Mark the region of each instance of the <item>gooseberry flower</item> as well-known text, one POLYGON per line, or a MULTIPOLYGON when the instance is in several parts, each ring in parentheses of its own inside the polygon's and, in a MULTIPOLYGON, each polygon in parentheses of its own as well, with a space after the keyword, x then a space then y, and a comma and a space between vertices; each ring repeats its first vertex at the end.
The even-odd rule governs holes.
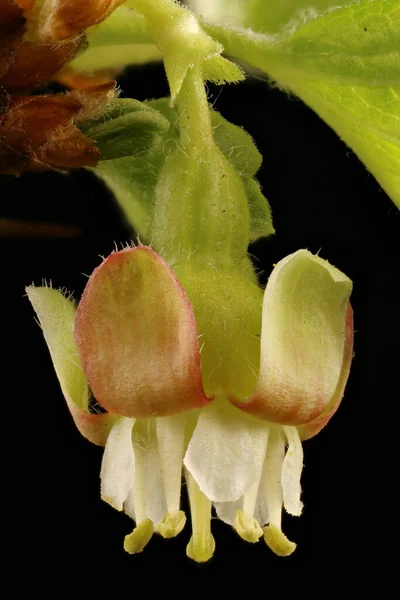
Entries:
POLYGON ((155 530, 166 538, 179 534, 185 523, 185 515, 180 509, 180 485, 184 466, 191 509, 193 534, 186 553, 197 562, 210 559, 215 545, 210 529, 212 504, 220 518, 233 526, 242 538, 253 543, 263 536, 267 544, 279 555, 288 555, 296 548, 281 531, 282 506, 292 515, 301 514, 300 481, 303 458, 301 441, 313 436, 324 426, 339 406, 349 372, 352 353, 353 323, 349 299, 352 282, 336 268, 303 249, 278 262, 268 282, 263 301, 258 287, 252 282, 241 283, 231 274, 208 273, 201 267, 178 269, 180 281, 158 254, 143 245, 113 253, 91 274, 75 316, 73 301, 54 289, 29 286, 26 291, 41 324, 65 398, 80 432, 92 442, 105 446, 101 470, 101 497, 136 520, 136 528, 125 540, 125 549, 131 553, 142 551, 155 530), (107 412, 96 415, 90 409, 90 392, 107 412), (254 382, 254 391, 248 395, 249 382, 254 382), (233 331, 236 335, 236 344, 230 344, 233 331))

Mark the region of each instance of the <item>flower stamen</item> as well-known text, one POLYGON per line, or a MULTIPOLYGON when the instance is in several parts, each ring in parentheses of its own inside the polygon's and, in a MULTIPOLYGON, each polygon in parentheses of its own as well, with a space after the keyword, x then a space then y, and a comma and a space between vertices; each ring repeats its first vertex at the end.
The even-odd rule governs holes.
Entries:
POLYGON ((187 468, 185 471, 191 511, 192 527, 192 536, 186 550, 188 557, 197 562, 205 562, 209 560, 213 554, 215 549, 215 540, 211 533, 211 511, 212 503, 203 493, 187 468))
POLYGON ((124 543, 124 550, 130 554, 134 554, 142 552, 145 547, 150 540, 153 534, 153 522, 149 519, 145 519, 137 525, 131 534, 125 536, 124 543))
POLYGON ((167 538, 176 537, 182 530, 186 521, 186 516, 184 512, 180 510, 180 502, 183 458, 185 449, 185 432, 187 421, 187 414, 180 414, 178 415, 168 416, 155 419, 158 450, 165 493, 167 512, 157 527, 157 531, 162 537, 167 538))
POLYGON ((237 510, 235 517, 234 523, 234 527, 237 532, 241 538, 248 542, 253 543, 257 542, 259 538, 263 536, 263 530, 258 522, 254 517, 250 516, 241 510, 237 510))
POLYGON ((269 523, 264 528, 264 540, 273 552, 280 556, 288 556, 295 550, 296 544, 290 541, 283 533, 281 529, 281 525, 283 498, 283 493, 281 481, 282 466, 285 454, 285 442, 282 427, 271 425, 269 435, 267 450, 262 477, 262 486, 265 491, 269 517, 269 523))

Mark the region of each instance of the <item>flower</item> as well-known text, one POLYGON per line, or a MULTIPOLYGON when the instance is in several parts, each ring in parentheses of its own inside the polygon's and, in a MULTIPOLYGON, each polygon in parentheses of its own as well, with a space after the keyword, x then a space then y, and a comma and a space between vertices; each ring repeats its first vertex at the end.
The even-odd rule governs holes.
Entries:
POLYGON ((215 545, 210 528, 212 504, 222 520, 234 526, 241 538, 253 543, 263 536, 270 548, 279 555, 289 555, 296 547, 281 531, 282 506, 291 514, 300 515, 302 508, 300 482, 303 458, 301 441, 315 435, 325 425, 339 406, 348 376, 352 354, 353 322, 349 299, 352 282, 336 268, 303 249, 278 262, 268 282, 263 298, 258 286, 243 275, 189 263, 174 272, 151 248, 140 246, 113 253, 91 274, 76 313, 72 300, 52 288, 28 286, 27 293, 41 323, 60 383, 73 417, 81 433, 91 441, 105 446, 101 470, 101 497, 115 508, 124 511, 136 521, 136 528, 125 539, 125 548, 129 553, 141 552, 155 531, 168 538, 179 534, 187 519, 180 509, 181 476, 184 467, 191 509, 193 535, 186 550, 189 556, 200 563, 211 558, 215 545), (89 408, 89 385, 98 403, 109 412, 94 415, 89 408))

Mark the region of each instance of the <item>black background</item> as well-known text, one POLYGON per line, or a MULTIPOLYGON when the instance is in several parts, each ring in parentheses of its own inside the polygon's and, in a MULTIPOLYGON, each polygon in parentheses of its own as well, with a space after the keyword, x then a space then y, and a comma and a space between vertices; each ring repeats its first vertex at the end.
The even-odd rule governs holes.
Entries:
MULTIPOLYGON (((253 76, 244 84, 220 89, 209 87, 210 99, 225 117, 251 132, 265 160, 258 176, 272 207, 277 235, 250 247, 266 279, 274 263, 300 247, 318 252, 354 280, 355 354, 351 375, 341 409, 323 432, 305 444, 305 467, 302 481, 305 509, 302 518, 283 517, 284 530, 299 546, 290 558, 276 558, 262 542, 252 546, 242 541, 230 528, 214 519, 212 526, 216 542, 215 556, 205 567, 194 564, 185 555, 190 525, 174 541, 155 537, 141 555, 129 556, 122 551, 123 536, 131 531, 131 520, 99 500, 99 471, 102 452, 79 435, 65 406, 43 338, 24 293, 24 285, 50 278, 55 287, 65 286, 79 298, 89 273, 115 245, 132 237, 110 195, 99 180, 83 170, 64 175, 56 173, 0 178, 1 216, 77 225, 82 235, 64 239, 28 238, 1 239, 2 273, 2 343, 1 380, 3 463, 2 539, 14 592, 9 597, 18 597, 18 590, 60 597, 70 585, 78 597, 86 590, 89 598, 120 594, 192 596, 270 594, 279 589, 279 597, 286 598, 292 585, 297 587, 296 597, 329 595, 335 583, 342 583, 342 591, 360 587, 376 578, 382 592, 388 581, 387 572, 396 573, 397 563, 393 548, 398 494, 395 487, 398 479, 396 415, 399 391, 399 337, 398 316, 399 212, 347 146, 314 114, 300 102, 253 76)), ((161 66, 128 69, 119 81, 124 94, 143 100, 168 94, 161 66)))

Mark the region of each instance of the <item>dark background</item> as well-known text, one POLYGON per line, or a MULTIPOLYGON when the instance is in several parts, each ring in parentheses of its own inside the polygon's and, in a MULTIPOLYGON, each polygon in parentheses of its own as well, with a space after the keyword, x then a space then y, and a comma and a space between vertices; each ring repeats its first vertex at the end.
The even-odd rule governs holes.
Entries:
MULTIPOLYGON (((302 480, 305 509, 301 519, 284 516, 283 527, 289 538, 298 543, 298 550, 289 558, 276 558, 263 543, 247 545, 226 524, 213 520, 216 554, 205 567, 194 564, 184 554, 191 530, 189 524, 176 540, 164 540, 155 535, 143 554, 129 557, 122 549, 124 535, 131 531, 132 521, 99 500, 99 473, 102 450, 90 444, 77 432, 62 397, 42 335, 24 293, 24 285, 51 279, 55 287, 65 286, 80 297, 86 277, 116 243, 132 239, 110 194, 91 174, 82 170, 65 175, 54 173, 0 178, 1 217, 77 225, 81 234, 63 238, 26 237, 0 240, 2 261, 2 433, 3 449, 2 538, 14 592, 6 597, 18 597, 17 590, 60 597, 70 584, 78 597, 87 591, 89 598, 120 594, 199 596, 270 594, 278 587, 281 598, 286 598, 290 586, 297 586, 296 596, 326 596, 339 581, 358 589, 376 578, 382 592, 389 579, 383 574, 398 569, 393 549, 398 494, 395 490, 398 471, 396 418, 399 390, 399 335, 398 318, 399 212, 357 158, 315 114, 297 100, 252 76, 244 84, 220 89, 209 87, 210 99, 226 118, 250 131, 265 159, 259 178, 272 207, 277 235, 250 247, 266 279, 274 263, 299 248, 309 248, 341 269, 354 280, 355 354, 351 375, 341 408, 325 430, 305 444, 305 467, 302 480)), ((168 94, 161 66, 128 69, 119 81, 124 94, 143 100, 168 94)))

